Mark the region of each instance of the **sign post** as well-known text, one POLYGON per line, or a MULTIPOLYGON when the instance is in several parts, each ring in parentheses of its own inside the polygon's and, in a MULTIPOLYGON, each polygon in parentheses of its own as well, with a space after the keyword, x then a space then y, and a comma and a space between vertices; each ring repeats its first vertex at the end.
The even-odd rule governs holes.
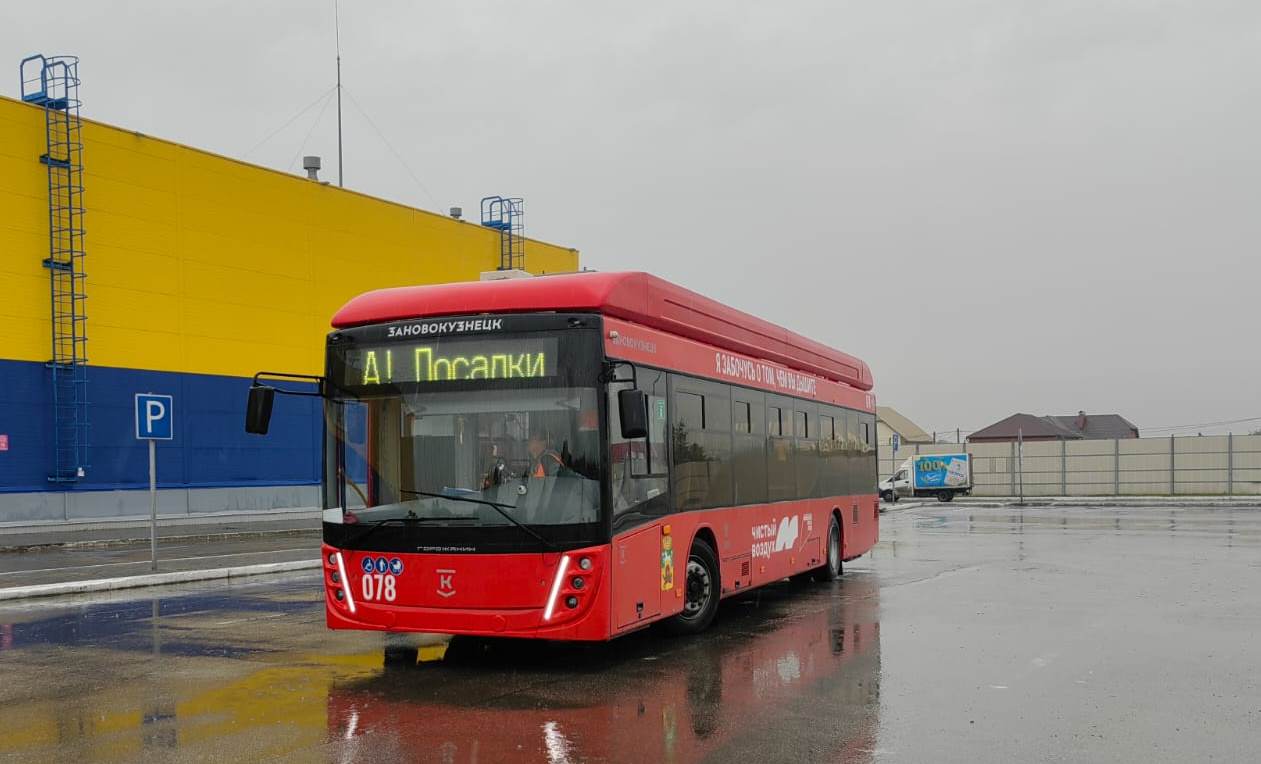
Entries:
POLYGON ((135 398, 135 417, 136 439, 148 440, 149 485, 150 495, 150 524, 151 570, 157 571, 157 493, 156 470, 156 440, 173 440, 173 396, 148 393, 136 393, 135 398))
POLYGON ((1021 427, 1018 431, 1018 460, 1017 465, 1019 476, 1019 505, 1024 507, 1023 473, 1023 431, 1021 427))
POLYGON ((896 500, 897 494, 896 480, 897 468, 896 456, 900 445, 900 437, 899 433, 895 432, 891 434, 891 453, 890 474, 889 478, 890 488, 894 500, 896 500))

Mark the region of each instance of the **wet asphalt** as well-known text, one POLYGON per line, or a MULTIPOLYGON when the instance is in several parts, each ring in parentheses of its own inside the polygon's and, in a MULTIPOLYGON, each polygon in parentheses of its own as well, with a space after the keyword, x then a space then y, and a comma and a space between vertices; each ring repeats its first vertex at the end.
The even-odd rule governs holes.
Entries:
POLYGON ((415 665, 384 667, 381 635, 325 631, 318 575, 187 585, 98 597, 14 603, 0 607, 0 760, 125 761, 699 761, 1254 761, 1261 739, 1261 511, 1241 509, 921 508, 883 515, 881 543, 834 584, 779 584, 724 604, 715 627, 699 638, 673 638, 652 630, 596 646, 424 639, 415 665))
MULTIPOLYGON (((94 546, 47 546, 0 553, 0 588, 143 575, 151 572, 151 551, 148 541, 94 546)), ((190 537, 160 540, 158 547, 158 572, 171 572, 318 559, 320 546, 319 531, 209 540, 190 537)))

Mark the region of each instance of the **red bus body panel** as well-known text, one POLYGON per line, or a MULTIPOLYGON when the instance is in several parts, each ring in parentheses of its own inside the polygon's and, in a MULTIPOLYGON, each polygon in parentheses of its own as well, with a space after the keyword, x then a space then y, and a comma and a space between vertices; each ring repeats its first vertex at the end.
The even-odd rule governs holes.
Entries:
POLYGON ((872 373, 866 363, 852 356, 641 271, 615 273, 583 273, 481 282, 467 282, 376 290, 353 298, 334 315, 333 327, 342 328, 414 318, 491 313, 513 313, 543 311, 596 312, 739 353, 764 359, 866 391, 873 389, 872 373))
POLYGON ((682 611, 686 551, 699 532, 711 537, 719 556, 723 598, 823 565, 828 522, 837 515, 842 529, 842 557, 849 560, 869 550, 877 538, 878 500, 873 496, 855 496, 677 513, 615 536, 611 544, 560 553, 538 554, 420 554, 365 552, 323 547, 328 628, 599 641, 633 631, 682 611), (399 559, 402 573, 394 577, 394 600, 364 600, 364 575, 363 559, 399 559), (546 606, 563 558, 570 558, 554 601, 552 618, 545 619, 546 606), (333 580, 339 567, 328 558, 340 552, 346 575, 344 599, 335 597, 342 584, 333 580), (590 571, 579 570, 576 561, 585 557, 593 562, 590 571), (570 582, 579 574, 586 580, 582 589, 575 589, 570 582), (574 595, 579 605, 570 610, 564 600, 574 595))
POLYGON ((462 554, 404 553, 345 550, 323 545, 325 576, 327 627, 334 629, 429 632, 489 636, 527 636, 563 640, 600 640, 609 639, 607 545, 556 554, 462 554), (557 592, 551 619, 544 619, 547 604, 562 560, 568 555, 570 562, 557 592), (401 572, 367 573, 364 560, 399 560, 401 572), (364 585, 365 576, 393 577, 393 598, 385 598, 376 584, 364 585), (335 595, 344 587, 333 578, 341 570, 329 557, 340 553, 346 577, 342 600, 335 595), (593 562, 590 571, 580 571, 576 561, 585 557, 593 562), (580 598, 578 608, 567 608, 563 600, 570 595, 580 598), (584 578, 585 586, 579 591, 569 585, 577 574, 584 578), (370 600, 364 598, 366 590, 376 595, 370 600))

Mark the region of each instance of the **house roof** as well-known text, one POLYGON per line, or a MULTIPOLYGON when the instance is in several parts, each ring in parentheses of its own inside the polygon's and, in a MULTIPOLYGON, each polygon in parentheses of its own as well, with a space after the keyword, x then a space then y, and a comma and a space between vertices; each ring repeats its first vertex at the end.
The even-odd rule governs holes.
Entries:
POLYGON ((967 436, 969 440, 993 439, 1014 440, 1020 437, 1027 439, 1045 439, 1050 438, 1072 440, 1083 439, 1083 435, 1074 429, 1065 426, 1053 418, 1017 413, 967 436))
POLYGON ((1081 415, 1073 416, 1054 416, 1046 418, 1055 420, 1065 426, 1082 433, 1086 439, 1113 439, 1133 437, 1138 430, 1137 426, 1118 414, 1085 414, 1085 428, 1079 428, 1077 422, 1081 415))
POLYGON ((902 441, 908 443, 932 443, 932 436, 902 414, 891 407, 885 406, 877 406, 877 419, 899 435, 902 441))
POLYGON ((1090 439, 1120 439, 1137 437, 1138 428, 1122 416, 1115 414, 1080 414, 1069 416, 1040 416, 1018 413, 969 435, 969 440, 1014 440, 1021 436, 1025 439, 1062 439, 1067 440, 1090 439), (1084 428, 1078 422, 1084 418, 1084 428))

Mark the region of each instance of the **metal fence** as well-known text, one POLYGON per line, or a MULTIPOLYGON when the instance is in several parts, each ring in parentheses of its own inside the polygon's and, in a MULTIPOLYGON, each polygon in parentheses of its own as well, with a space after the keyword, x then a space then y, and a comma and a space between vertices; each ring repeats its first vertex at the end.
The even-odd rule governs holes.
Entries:
POLYGON ((903 445, 894 456, 889 443, 880 444, 879 465, 882 480, 907 458, 920 454, 969 452, 973 458, 974 496, 1027 496, 1176 495, 1261 495, 1261 436, 1211 436, 1039 442, 914 445, 903 445))

